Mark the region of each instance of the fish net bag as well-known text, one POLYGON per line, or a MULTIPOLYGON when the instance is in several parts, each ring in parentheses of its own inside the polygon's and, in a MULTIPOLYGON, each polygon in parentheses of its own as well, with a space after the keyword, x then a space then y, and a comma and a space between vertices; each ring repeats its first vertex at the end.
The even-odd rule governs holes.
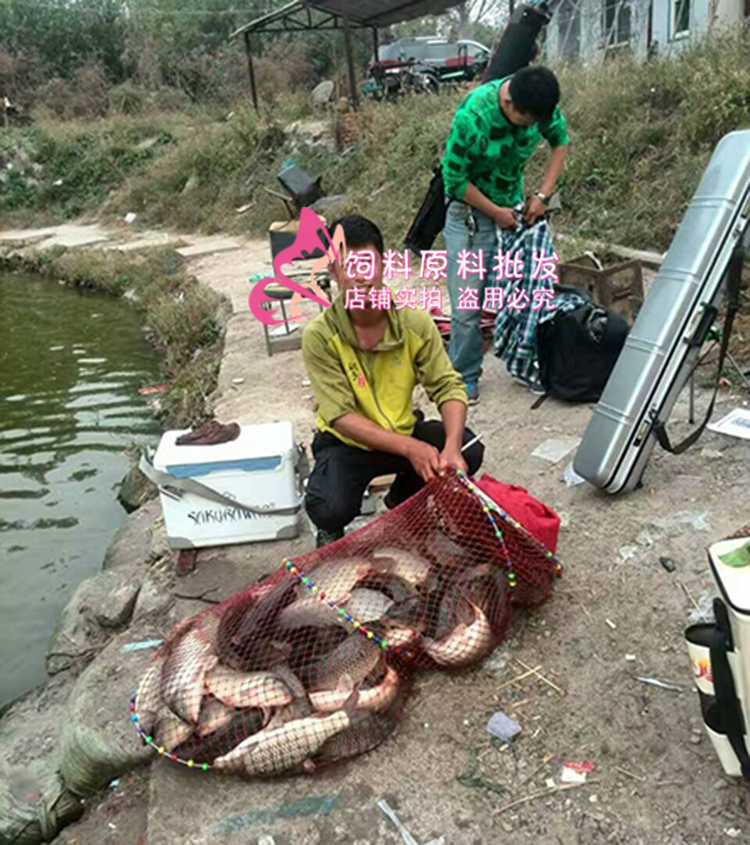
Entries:
POLYGON ((507 634, 513 604, 538 604, 548 596, 560 566, 556 557, 460 472, 437 479, 400 506, 329 546, 284 562, 278 571, 219 605, 177 625, 146 670, 130 702, 131 716, 140 738, 157 752, 190 767, 254 776, 310 771, 372 750, 394 731, 406 701, 410 680, 419 669, 457 669, 481 662, 507 634))

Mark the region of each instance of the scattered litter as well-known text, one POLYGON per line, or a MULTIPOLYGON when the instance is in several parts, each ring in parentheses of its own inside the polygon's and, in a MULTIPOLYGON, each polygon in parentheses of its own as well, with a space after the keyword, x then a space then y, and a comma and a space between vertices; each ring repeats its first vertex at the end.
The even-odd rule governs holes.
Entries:
POLYGON ((616 630, 617 626, 616 625, 613 621, 606 617, 605 621, 608 626, 613 630, 616 630))
POLYGON ((258 845, 276 845, 275 841, 273 837, 269 835, 262 835, 258 841, 258 845))
POLYGON ((558 463, 575 449, 576 449, 582 440, 579 438, 561 438, 546 440, 541 444, 531 453, 533 457, 537 457, 548 461, 554 464, 558 463))
POLYGON ((701 594, 696 602, 683 583, 680 583, 683 589, 691 600, 693 607, 688 613, 688 618, 691 623, 704 621, 708 622, 713 620, 713 603, 715 596, 714 590, 707 590, 701 594))
MULTIPOLYGON (((418 841, 414 838, 405 826, 401 822, 395 812, 385 800, 380 800, 377 805, 382 812, 391 820, 401 834, 402 840, 406 845, 419 845, 418 841)), ((439 839, 426 843, 426 845, 444 845, 444 837, 441 836, 439 839)))
POLYGON ((690 528, 694 531, 699 532, 704 532, 708 530, 710 526, 707 512, 695 512, 681 511, 670 517, 654 519, 649 522, 652 526, 665 532, 668 536, 675 537, 684 534, 686 528, 690 528))
MULTIPOLYGON (((62 185, 63 183, 63 179, 60 178, 60 179, 55 180, 52 184, 54 185, 52 186, 58 187, 62 185)), ((10 166, 9 164, 9 168, 10 170, 10 166)))
POLYGON ((562 783, 573 784, 582 784, 586 782, 587 776, 595 767, 593 763, 589 761, 568 761, 563 765, 560 779, 562 783))
POLYGON ((595 793, 593 796, 592 794, 589 798, 590 803, 597 803, 598 801, 598 797, 595 793))
POLYGON ((503 674, 508 662, 509 658, 508 654, 500 651, 496 651, 485 660, 482 665, 482 670, 488 674, 496 677, 503 674))
POLYGON ((622 561, 625 562, 634 557, 638 550, 638 546, 634 545, 625 545, 619 549, 619 554, 622 561))
POLYGON ((153 640, 149 640, 124 644, 121 650, 126 653, 133 652, 158 647, 164 642, 163 639, 155 639, 153 640))
POLYGON ((161 384, 163 385, 159 385, 148 387, 139 388, 138 391, 139 395, 145 396, 167 392, 170 386, 166 384, 161 384))
POLYGON ((636 679, 645 684, 672 691, 682 692, 682 688, 678 686, 658 680, 658 679, 637 676, 636 679))
POLYGON ((512 718, 501 711, 497 711, 490 719, 487 725, 487 730, 491 735, 504 741, 509 742, 522 731, 521 726, 512 718))
POLYGON ((133 212, 130 212, 125 215, 124 220, 127 224, 131 224, 136 221, 137 215, 137 214, 133 212))
POLYGON ((636 655, 632 654, 626 654, 625 656, 625 660, 629 662, 634 662, 636 659, 636 655))
POLYGON ((556 783, 554 779, 552 778, 548 778, 545 780, 545 784, 549 789, 553 789, 556 787, 556 783))
POLYGON ((723 418, 717 422, 708 425, 708 429, 715 432, 737 438, 744 439, 750 439, 750 412, 741 408, 736 408, 723 418))
POLYGON ((639 534, 636 539, 636 543, 641 546, 650 547, 654 544, 654 540, 650 533, 647 529, 643 529, 639 534))
POLYGON ((731 838, 735 839, 741 837, 741 830, 736 828, 729 828, 724 830, 725 834, 731 838))
POLYGON ((303 387, 307 387, 311 386, 311 382, 309 379, 305 378, 303 378, 302 381, 302 385, 303 387))
POLYGON ((701 743, 702 737, 700 733, 692 733, 689 740, 691 744, 696 745, 701 743))
POLYGON ((558 511, 558 515, 560 519, 560 528, 568 528, 570 524, 570 514, 565 511, 558 511))
POLYGON ((115 824, 111 822, 109 822, 108 825, 110 829, 115 830, 117 829, 115 824))
POLYGON ((701 456, 708 459, 719 459, 723 458, 723 452, 713 449, 707 448, 701 449, 701 456))
POLYGON ((573 461, 567 464, 563 472, 563 479, 568 487, 577 486, 586 482, 586 479, 576 473, 573 467, 573 461))
POLYGON ((240 377, 232 379, 232 383, 237 385, 244 384, 246 378, 240 377))
POLYGON ((114 779, 108 784, 108 788, 112 788, 113 789, 117 787, 119 785, 120 781, 119 779, 114 779))
POLYGON ((585 784, 563 784, 548 788, 516 800, 493 811, 493 815, 498 815, 507 811, 517 806, 542 798, 550 796, 558 792, 582 787, 585 784))
POLYGON ((663 568, 670 573, 676 571, 676 565, 675 561, 671 558, 664 556, 659 557, 659 561, 663 568))
POLYGON ((236 208, 236 213, 238 214, 242 214, 249 210, 252 206, 252 205, 253 204, 249 203, 236 208))

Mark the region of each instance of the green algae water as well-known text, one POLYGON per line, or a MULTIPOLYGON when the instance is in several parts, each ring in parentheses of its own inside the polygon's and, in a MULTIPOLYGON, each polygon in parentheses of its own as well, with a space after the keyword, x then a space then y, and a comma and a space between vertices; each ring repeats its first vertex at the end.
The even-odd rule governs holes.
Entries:
POLYGON ((45 680, 45 657, 51 636, 61 612, 79 582, 100 570, 106 547, 127 516, 116 498, 120 483, 129 466, 123 449, 134 443, 155 442, 159 432, 148 402, 137 391, 157 378, 158 364, 154 351, 145 338, 136 311, 125 303, 102 294, 68 289, 36 276, 0 275, 0 668, 0 706, 45 680))

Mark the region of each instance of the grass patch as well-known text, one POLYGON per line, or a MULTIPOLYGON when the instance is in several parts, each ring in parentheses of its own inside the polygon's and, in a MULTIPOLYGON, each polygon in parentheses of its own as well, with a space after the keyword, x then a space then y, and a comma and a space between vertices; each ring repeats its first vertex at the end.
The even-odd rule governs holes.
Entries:
MULTIPOLYGON (((291 156, 314 177, 321 177, 327 194, 345 194, 346 207, 374 217, 393 247, 400 243, 422 199, 464 91, 447 90, 434 97, 413 96, 396 103, 365 103, 357 116, 358 142, 343 153, 308 147, 290 132, 291 122, 306 118, 335 121, 340 118, 310 111, 309 99, 299 93, 280 96, 273 111, 258 115, 245 104, 220 120, 206 112, 125 115, 82 124, 44 122, 29 130, 10 130, 0 141, 0 215, 28 212, 69 217, 95 210, 117 217, 135 211, 138 224, 196 230, 263 235, 272 219, 285 219, 284 207, 263 189, 278 188, 276 174, 284 159, 291 156)), ((750 30, 744 26, 729 35, 709 39, 671 59, 657 59, 639 64, 626 58, 587 68, 560 68, 563 108, 569 120, 574 145, 560 187, 564 210, 557 223, 559 230, 578 237, 661 251, 666 250, 717 142, 727 132, 750 125, 750 30)), ((538 188, 546 158, 541 150, 529 163, 527 192, 538 188)))
POLYGON ((39 255, 31 268, 26 261, 23 267, 43 273, 72 286, 88 287, 130 300, 143 315, 148 336, 161 354, 163 378, 169 385, 169 391, 161 397, 161 412, 169 425, 180 427, 201 423, 210 413, 210 397, 216 386, 223 347, 224 329, 230 310, 225 300, 186 272, 184 259, 170 246, 131 252, 59 248, 39 255))

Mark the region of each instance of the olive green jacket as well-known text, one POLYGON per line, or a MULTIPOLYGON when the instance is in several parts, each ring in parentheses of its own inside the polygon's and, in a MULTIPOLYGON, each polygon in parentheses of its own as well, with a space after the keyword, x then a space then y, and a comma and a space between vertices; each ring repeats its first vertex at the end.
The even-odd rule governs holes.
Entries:
POLYGON ((464 383, 449 361, 439 331, 427 312, 408 309, 396 310, 394 305, 387 313, 388 325, 382 340, 371 352, 362 349, 341 295, 305 328, 302 344, 303 358, 318 405, 317 423, 319 430, 330 432, 347 444, 366 449, 364 445, 345 437, 332 427, 335 420, 349 413, 356 413, 372 421, 386 430, 405 435, 412 435, 416 420, 412 405, 412 393, 417 383, 421 383, 432 401, 439 407, 447 400, 467 401, 464 383))

